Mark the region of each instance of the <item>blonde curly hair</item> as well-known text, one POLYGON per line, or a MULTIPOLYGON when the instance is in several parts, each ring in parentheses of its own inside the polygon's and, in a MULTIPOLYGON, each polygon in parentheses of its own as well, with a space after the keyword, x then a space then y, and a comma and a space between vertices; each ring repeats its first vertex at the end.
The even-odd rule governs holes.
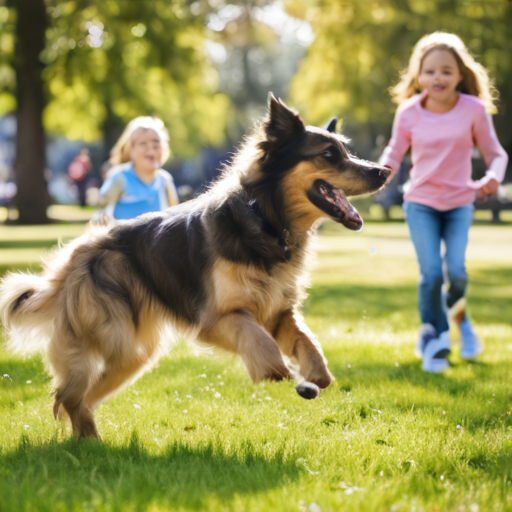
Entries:
POLYGON ((170 155, 169 140, 170 140, 168 132, 162 120, 158 118, 149 116, 140 116, 130 121, 120 137, 110 152, 109 163, 114 166, 130 161, 130 154, 131 144, 136 133, 142 130, 152 130, 156 132, 160 138, 162 149, 162 155, 160 165, 166 162, 170 155))
POLYGON ((487 111, 492 114, 496 113, 495 101, 497 100, 497 91, 490 80, 486 69, 473 58, 463 42, 457 35, 443 32, 435 32, 421 38, 415 46, 409 61, 408 67, 402 72, 399 82, 390 89, 393 101, 399 105, 409 98, 421 91, 418 80, 423 60, 431 51, 440 49, 449 51, 456 60, 461 74, 463 78, 457 86, 456 90, 463 93, 479 97, 484 103, 487 111))

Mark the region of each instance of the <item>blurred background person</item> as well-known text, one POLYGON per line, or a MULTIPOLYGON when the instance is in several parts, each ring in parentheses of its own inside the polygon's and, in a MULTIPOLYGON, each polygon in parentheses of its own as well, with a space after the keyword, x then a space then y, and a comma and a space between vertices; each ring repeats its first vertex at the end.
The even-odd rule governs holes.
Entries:
POLYGON ((169 136, 162 120, 152 117, 141 117, 132 119, 112 149, 109 162, 112 166, 106 175, 105 180, 100 190, 100 205, 104 206, 103 215, 117 219, 129 219, 145 213, 163 210, 180 202, 178 197, 172 176, 160 166, 167 161, 170 153, 169 144, 169 136))
POLYGON ((92 166, 89 154, 89 150, 84 148, 80 152, 71 162, 68 168, 68 176, 72 179, 77 191, 77 196, 80 206, 84 207, 86 204, 86 192, 88 181, 88 176, 92 166))

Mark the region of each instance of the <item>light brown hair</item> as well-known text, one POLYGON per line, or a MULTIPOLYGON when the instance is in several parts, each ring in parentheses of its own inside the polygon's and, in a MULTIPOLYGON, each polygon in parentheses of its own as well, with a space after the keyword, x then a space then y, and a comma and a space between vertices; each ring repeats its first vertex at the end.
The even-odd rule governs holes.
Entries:
POLYGON ((111 150, 109 162, 113 165, 121 164, 130 161, 130 149, 135 133, 141 130, 152 130, 156 132, 160 139, 162 147, 162 152, 161 165, 166 162, 170 155, 169 140, 170 140, 168 132, 162 120, 156 117, 144 116, 140 116, 129 122, 122 134, 111 150))
POLYGON ((456 88, 459 92, 479 97, 483 101, 488 112, 494 114, 497 110, 495 104, 497 97, 497 91, 490 80, 486 69, 474 59, 462 41, 457 35, 443 32, 435 32, 421 38, 415 46, 409 61, 408 67, 402 72, 399 82, 390 89, 393 101, 399 105, 409 98, 421 91, 418 80, 423 60, 427 54, 434 50, 445 50, 450 52, 456 60, 461 74, 463 78, 456 88))

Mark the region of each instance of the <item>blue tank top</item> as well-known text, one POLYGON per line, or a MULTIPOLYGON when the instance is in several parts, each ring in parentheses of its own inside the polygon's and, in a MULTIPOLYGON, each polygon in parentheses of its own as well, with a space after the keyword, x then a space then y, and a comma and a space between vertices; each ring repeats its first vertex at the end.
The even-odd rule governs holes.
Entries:
POLYGON ((162 175, 162 171, 157 171, 155 178, 151 184, 144 183, 136 174, 132 165, 128 168, 120 171, 107 179, 100 190, 107 190, 116 179, 120 179, 120 174, 124 178, 125 186, 123 194, 115 206, 113 213, 114 218, 119 219, 130 219, 142 214, 150 212, 161 211, 169 207, 166 180, 162 175))

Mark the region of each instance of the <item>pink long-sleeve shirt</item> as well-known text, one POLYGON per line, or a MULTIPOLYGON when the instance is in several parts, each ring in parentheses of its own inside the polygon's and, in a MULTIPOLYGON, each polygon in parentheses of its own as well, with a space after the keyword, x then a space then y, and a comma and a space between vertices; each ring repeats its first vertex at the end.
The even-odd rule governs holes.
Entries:
POLYGON ((503 181, 508 161, 508 155, 498 141, 491 117, 486 111, 483 102, 477 97, 460 93, 457 103, 450 111, 443 113, 434 113, 423 108, 422 101, 427 96, 425 92, 412 97, 400 105, 395 116, 391 139, 381 158, 379 163, 390 166, 396 173, 407 150, 411 147, 412 165, 411 174, 411 186, 404 196, 405 200, 422 204, 444 211, 472 203, 475 199, 475 191, 493 178, 499 182, 503 181), (474 145, 478 147, 487 165, 486 174, 480 181, 471 181, 471 155, 474 145))

